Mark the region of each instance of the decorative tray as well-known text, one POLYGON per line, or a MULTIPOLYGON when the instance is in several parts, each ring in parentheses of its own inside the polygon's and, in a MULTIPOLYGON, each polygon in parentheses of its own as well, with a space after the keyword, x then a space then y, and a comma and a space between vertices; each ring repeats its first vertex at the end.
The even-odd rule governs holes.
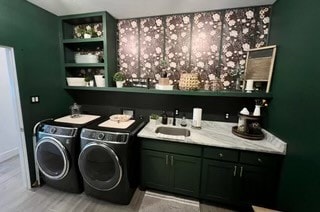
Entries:
POLYGON ((262 132, 258 134, 250 134, 246 132, 242 132, 238 131, 238 127, 237 126, 233 126, 235 127, 232 127, 232 133, 237 136, 247 139, 252 140, 260 140, 264 139, 265 135, 262 133, 264 132, 262 132))

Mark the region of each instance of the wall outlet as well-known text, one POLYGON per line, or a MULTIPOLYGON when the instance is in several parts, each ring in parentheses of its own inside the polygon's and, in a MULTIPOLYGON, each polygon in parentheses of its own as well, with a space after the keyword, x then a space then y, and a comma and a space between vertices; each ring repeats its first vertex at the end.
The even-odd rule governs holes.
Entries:
POLYGON ((228 120, 230 115, 228 114, 230 113, 225 113, 225 119, 228 120))
POLYGON ((39 103, 40 101, 40 97, 38 96, 31 96, 30 99, 32 104, 39 103))

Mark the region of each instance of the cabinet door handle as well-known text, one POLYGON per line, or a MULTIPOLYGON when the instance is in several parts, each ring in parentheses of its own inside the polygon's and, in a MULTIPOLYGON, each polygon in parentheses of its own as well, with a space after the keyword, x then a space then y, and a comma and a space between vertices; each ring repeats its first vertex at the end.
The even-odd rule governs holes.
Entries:
POLYGON ((219 157, 222 158, 223 156, 223 154, 221 153, 219 153, 219 157))
POLYGON ((173 166, 173 156, 171 156, 171 166, 173 166))
POLYGON ((234 168, 233 175, 236 176, 237 168, 237 166, 234 166, 234 168))
POLYGON ((262 159, 259 158, 257 159, 259 163, 262 163, 262 159))
POLYGON ((243 169, 243 167, 241 165, 240 172, 240 177, 242 177, 243 169))
POLYGON ((166 155, 166 165, 168 165, 168 155, 166 155))

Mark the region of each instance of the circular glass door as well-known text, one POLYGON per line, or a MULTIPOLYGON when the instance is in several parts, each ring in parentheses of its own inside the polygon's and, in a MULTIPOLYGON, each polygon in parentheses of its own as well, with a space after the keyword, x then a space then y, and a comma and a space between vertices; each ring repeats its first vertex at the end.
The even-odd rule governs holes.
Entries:
POLYGON ((41 139, 40 139, 36 147, 35 152, 35 159, 38 166, 41 172, 47 177, 51 179, 59 180, 64 178, 67 174, 69 170, 69 162, 67 154, 65 147, 61 144, 61 142, 54 138, 49 137, 45 137, 41 139))
POLYGON ((103 144, 93 143, 88 143, 83 149, 80 154, 78 162, 80 171, 85 181, 92 187, 98 190, 105 191, 110 190, 114 188, 119 184, 122 177, 122 168, 118 158, 114 151, 109 147, 103 144))

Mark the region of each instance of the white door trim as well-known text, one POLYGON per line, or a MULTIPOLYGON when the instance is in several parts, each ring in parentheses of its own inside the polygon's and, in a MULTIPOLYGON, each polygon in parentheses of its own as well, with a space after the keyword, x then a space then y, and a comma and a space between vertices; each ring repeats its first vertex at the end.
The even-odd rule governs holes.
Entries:
MULTIPOLYGON (((20 134, 20 139, 18 142, 21 170, 24 185, 27 189, 31 189, 30 173, 29 172, 28 158, 26 144, 24 129, 23 118, 22 114, 20 98, 18 82, 14 54, 14 50, 12 47, 0 46, 0 49, 4 49, 5 51, 4 55, 7 59, 7 66, 9 73, 11 92, 12 90, 12 101, 15 108, 16 113, 15 114, 15 131, 20 134)), ((3 54, 1 51, 0 53, 3 54)))

